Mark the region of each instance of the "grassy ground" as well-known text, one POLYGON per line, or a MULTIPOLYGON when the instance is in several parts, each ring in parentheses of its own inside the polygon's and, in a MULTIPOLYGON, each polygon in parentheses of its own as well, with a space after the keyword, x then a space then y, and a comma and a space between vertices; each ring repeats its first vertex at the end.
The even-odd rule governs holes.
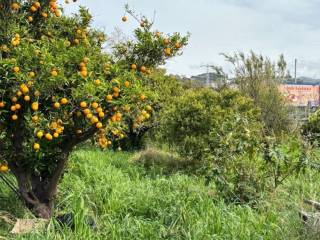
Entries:
MULTIPOLYGON (((62 181, 57 208, 58 212, 74 212, 76 219, 75 231, 73 231, 66 227, 60 227, 52 221, 45 230, 18 237, 8 234, 11 227, 0 220, 0 235, 9 239, 128 239, 193 239, 197 240, 206 239, 246 239, 318 239, 306 234, 305 228, 300 222, 297 212, 304 197, 320 200, 319 188, 320 184, 320 176, 312 171, 301 176, 298 180, 293 178, 275 192, 264 197, 255 210, 247 206, 239 206, 227 205, 216 199, 210 187, 205 187, 202 179, 179 174, 165 176, 156 171, 147 172, 143 169, 129 163, 130 154, 124 153, 101 152, 93 150, 79 150, 73 154, 69 172, 62 181), (94 218, 97 224, 97 229, 93 230, 85 224, 84 216, 90 216, 94 218)), ((0 184, 0 211, 7 211, 17 217, 28 217, 29 215, 17 201, 14 195, 0 184)))

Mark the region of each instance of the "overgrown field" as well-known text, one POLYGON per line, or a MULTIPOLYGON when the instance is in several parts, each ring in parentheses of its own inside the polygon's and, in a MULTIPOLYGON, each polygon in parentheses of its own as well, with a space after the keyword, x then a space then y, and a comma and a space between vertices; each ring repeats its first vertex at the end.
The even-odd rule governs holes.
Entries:
MULTIPOLYGON (((316 172, 308 171, 297 178, 293 177, 271 194, 265 195, 255 208, 242 205, 227 205, 215 195, 213 186, 204 186, 204 179, 179 173, 168 175, 161 174, 161 170, 155 168, 148 171, 131 163, 132 154, 119 152, 102 152, 94 149, 90 150, 78 150, 73 154, 68 171, 59 190, 59 197, 57 209, 59 213, 73 212, 76 217, 74 231, 67 227, 61 227, 52 220, 45 230, 22 236, 9 235, 11 226, 0 220, 0 236, 10 239, 128 239, 228 239, 287 239, 318 239, 309 234, 299 218, 298 211, 302 205, 303 198, 319 199, 320 177, 316 172), (94 218, 97 225, 95 230, 86 225, 85 216, 90 216, 94 218)), ((6 211, 19 218, 26 218, 31 216, 16 199, 15 195, 0 184, 0 210, 6 211)))

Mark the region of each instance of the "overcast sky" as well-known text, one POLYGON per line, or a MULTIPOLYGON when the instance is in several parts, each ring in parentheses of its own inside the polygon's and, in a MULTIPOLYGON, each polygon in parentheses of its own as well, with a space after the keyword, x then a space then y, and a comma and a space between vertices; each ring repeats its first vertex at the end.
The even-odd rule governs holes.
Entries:
POLYGON ((72 3, 65 8, 67 13, 74 12, 81 5, 88 7, 94 17, 94 26, 103 30, 108 34, 112 33, 115 27, 119 27, 124 33, 129 34, 136 26, 136 22, 130 18, 128 23, 122 23, 121 18, 124 14, 124 5, 127 3, 138 12, 152 18, 156 10, 156 19, 154 28, 164 32, 172 32, 191 33, 190 43, 186 48, 183 55, 172 60, 166 66, 170 73, 186 75, 192 75, 204 72, 200 65, 209 63, 222 66, 229 69, 220 53, 232 53, 238 51, 248 52, 252 50, 275 59, 283 52, 289 65, 289 70, 293 73, 294 58, 298 58, 298 76, 304 76, 320 78, 320 0, 266 0, 262 1, 254 0, 128 0, 78 0, 77 3, 72 3))

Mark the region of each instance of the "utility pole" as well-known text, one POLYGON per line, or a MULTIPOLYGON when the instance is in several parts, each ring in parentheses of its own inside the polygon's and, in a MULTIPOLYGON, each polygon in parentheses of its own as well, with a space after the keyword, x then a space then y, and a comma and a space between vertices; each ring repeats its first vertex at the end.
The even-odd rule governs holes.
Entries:
POLYGON ((206 83, 207 87, 210 87, 210 76, 209 67, 210 67, 208 63, 206 66, 207 70, 206 83))
POLYGON ((297 84, 297 59, 295 59, 295 67, 294 74, 295 84, 297 84))
POLYGON ((204 65, 199 66, 201 67, 205 67, 206 69, 206 86, 209 87, 210 87, 210 81, 211 83, 210 78, 210 69, 212 66, 208 64, 204 65))

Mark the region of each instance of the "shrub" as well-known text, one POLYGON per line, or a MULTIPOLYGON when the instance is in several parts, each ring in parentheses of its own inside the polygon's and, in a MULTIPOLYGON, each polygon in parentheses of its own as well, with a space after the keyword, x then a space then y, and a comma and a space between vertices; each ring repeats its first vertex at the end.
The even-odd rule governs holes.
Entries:
POLYGON ((312 143, 318 146, 318 145, 320 141, 320 109, 314 113, 310 115, 306 123, 303 124, 302 128, 302 132, 305 138, 312 143))
POLYGON ((282 94, 279 90, 279 86, 287 77, 287 65, 282 54, 277 63, 272 62, 269 58, 251 52, 247 57, 244 53, 238 53, 231 56, 225 55, 226 59, 234 66, 235 81, 240 91, 245 95, 253 99, 255 105, 261 109, 261 119, 264 123, 267 133, 271 135, 274 134, 279 135, 283 132, 288 133, 291 129, 291 120, 289 116, 289 109, 282 94))
MULTIPOLYGON (((182 47, 186 44, 186 40, 177 33, 170 35, 160 34, 151 30, 152 25, 147 19, 143 18, 134 33, 134 38, 118 47, 116 55, 105 54, 103 47, 106 37, 104 33, 90 27, 92 17, 86 9, 80 8, 79 14, 71 16, 62 15, 61 8, 55 0, 28 1, 24 0, 0 0, 0 120, 1 128, 0 139, 1 173, 8 172, 8 166, 18 182, 18 194, 36 215, 43 218, 49 218, 52 214, 53 201, 56 194, 59 181, 63 174, 70 154, 75 146, 95 136, 102 149, 110 146, 112 142, 123 138, 127 118, 139 119, 137 126, 148 120, 141 115, 152 102, 153 97, 143 85, 141 79, 159 65, 164 63, 167 59, 180 53, 182 47)), ((133 13, 127 9, 128 14, 133 13)))
POLYGON ((261 147, 263 131, 263 126, 260 121, 260 113, 258 109, 254 107, 253 101, 243 96, 237 90, 223 89, 220 93, 209 89, 187 90, 184 95, 175 99, 161 114, 160 138, 163 142, 168 143, 170 147, 178 152, 184 159, 195 161, 196 171, 205 174, 209 180, 213 179, 217 186, 217 189, 227 198, 234 200, 247 201, 251 200, 264 185, 264 178, 261 172, 263 160, 257 156, 261 147))

